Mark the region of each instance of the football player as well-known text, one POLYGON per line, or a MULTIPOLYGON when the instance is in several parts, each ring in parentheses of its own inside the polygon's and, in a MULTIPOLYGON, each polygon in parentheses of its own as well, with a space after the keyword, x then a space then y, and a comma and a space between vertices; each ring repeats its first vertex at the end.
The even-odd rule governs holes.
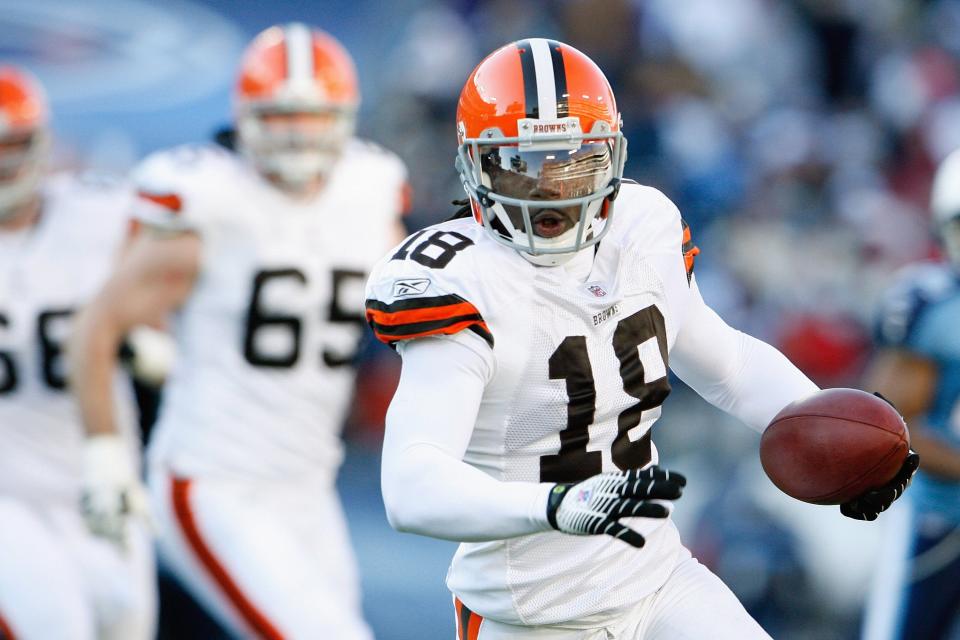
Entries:
MULTIPOLYGON (((82 488, 94 489, 115 475, 135 476, 140 465, 130 384, 117 384, 116 392, 103 400, 117 411, 118 435, 108 442, 95 438, 84 441, 75 403, 66 390, 68 382, 64 360, 65 341, 74 310, 94 295, 105 279, 126 235, 133 191, 121 182, 88 175, 44 175, 50 140, 47 103, 40 86, 26 71, 5 64, 0 67, 0 358, 0 638, 145 639, 152 638, 156 612, 152 546, 144 522, 131 518, 121 545, 90 534, 81 515, 82 488)), ((112 379, 120 375, 112 365, 105 373, 112 379)), ((95 491, 87 494, 87 502, 97 499, 95 491)))
POLYGON ((888 524, 889 559, 879 567, 869 605, 863 636, 870 640, 908 639, 933 640, 946 637, 960 610, 960 332, 960 205, 960 149, 947 157, 936 171, 931 196, 932 215, 948 259, 943 263, 926 263, 907 267, 887 292, 879 312, 876 335, 879 349, 867 372, 867 381, 902 411, 910 427, 912 446, 923 456, 924 464, 910 496, 888 524))
MULTIPOLYGON (((367 318, 379 339, 396 347, 403 359, 400 384, 388 413, 382 465, 382 491, 389 519, 396 529, 462 542, 448 574, 460 639, 543 638, 684 638, 739 639, 768 637, 729 590, 684 548, 669 515, 684 486, 684 477, 660 467, 650 431, 670 390, 668 368, 712 403, 761 431, 786 404, 817 391, 817 387, 774 348, 729 327, 702 301, 693 269, 697 251, 676 207, 659 191, 622 179, 626 149, 613 92, 600 69, 585 55, 564 43, 534 38, 508 44, 485 58, 469 77, 459 99, 457 167, 470 202, 459 217, 415 233, 380 261, 367 285, 367 318)), ((908 468, 892 490, 845 507, 849 515, 870 519, 887 506, 912 470, 908 468)))
POLYGON ((90 434, 113 434, 116 421, 105 401, 111 384, 108 374, 120 336, 134 323, 158 322, 176 310, 172 330, 179 357, 168 379, 149 451, 149 482, 162 559, 202 604, 236 636, 365 639, 371 635, 361 616, 356 569, 334 481, 343 454, 339 430, 352 391, 352 362, 363 327, 363 287, 368 270, 385 250, 403 236, 400 218, 406 204, 406 171, 397 156, 352 136, 359 97, 353 62, 332 36, 299 23, 269 28, 254 38, 244 55, 235 92, 236 152, 217 146, 185 146, 148 157, 135 172, 141 232, 95 301, 84 312, 73 344, 82 381, 76 388, 90 434))

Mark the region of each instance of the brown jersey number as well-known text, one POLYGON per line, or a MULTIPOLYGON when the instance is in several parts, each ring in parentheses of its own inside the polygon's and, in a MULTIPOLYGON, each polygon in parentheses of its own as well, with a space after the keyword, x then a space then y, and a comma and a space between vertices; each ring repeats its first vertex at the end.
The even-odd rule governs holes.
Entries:
MULTIPOLYGON (((613 349, 619 361, 619 371, 624 391, 637 401, 618 415, 618 433, 612 444, 611 455, 614 464, 621 470, 641 468, 651 461, 651 447, 649 431, 636 441, 630 441, 629 431, 640 424, 643 412, 661 406, 671 390, 667 375, 648 381, 637 347, 655 337, 666 373, 668 358, 664 316, 654 304, 618 321, 613 338, 613 349)), ((552 380, 565 380, 568 397, 566 426, 560 433, 560 449, 557 454, 540 456, 540 481, 545 482, 577 482, 602 472, 602 454, 598 451, 588 451, 589 429, 594 420, 597 394, 585 336, 568 336, 560 344, 549 359, 549 375, 552 380)))

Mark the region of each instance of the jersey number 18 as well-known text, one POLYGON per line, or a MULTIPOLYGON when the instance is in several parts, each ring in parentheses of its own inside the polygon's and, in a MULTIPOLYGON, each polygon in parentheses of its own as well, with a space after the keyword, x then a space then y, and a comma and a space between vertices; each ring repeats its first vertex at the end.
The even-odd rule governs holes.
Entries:
MULTIPOLYGON (((614 464, 621 470, 641 468, 651 461, 651 448, 649 432, 635 441, 630 440, 629 431, 641 423, 642 412, 660 407, 670 392, 670 385, 666 373, 668 357, 664 316, 654 304, 618 321, 613 338, 613 349, 619 361, 619 371, 624 391, 638 401, 618 415, 618 433, 612 444, 611 455, 614 464), (664 376, 651 381, 645 380, 645 371, 638 347, 651 338, 655 339, 663 364, 664 376)), ((602 472, 602 454, 598 451, 588 451, 589 429, 594 420, 597 394, 585 336, 568 336, 560 344, 549 359, 549 375, 551 379, 565 379, 568 398, 567 426, 560 432, 560 448, 559 453, 540 457, 540 482, 576 482, 602 472)))

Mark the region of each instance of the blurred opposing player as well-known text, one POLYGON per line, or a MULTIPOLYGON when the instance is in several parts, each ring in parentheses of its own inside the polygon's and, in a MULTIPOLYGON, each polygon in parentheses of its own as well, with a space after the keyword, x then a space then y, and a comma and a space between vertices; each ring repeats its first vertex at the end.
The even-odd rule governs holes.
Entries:
MULTIPOLYGON (((389 410, 383 456, 382 491, 389 518, 402 531, 462 541, 446 580, 454 596, 459 640, 517 638, 588 639, 767 638, 727 588, 684 549, 669 515, 685 484, 683 477, 659 467, 650 431, 670 390, 668 367, 711 402, 761 431, 786 404, 818 389, 773 347, 730 328, 701 300, 693 270, 697 250, 675 207, 660 191, 622 180, 625 146, 613 92, 599 68, 581 52, 556 41, 530 39, 509 44, 488 56, 469 77, 459 100, 457 165, 470 202, 462 217, 414 233, 378 264, 368 283, 367 317, 380 340, 395 345, 403 358, 401 381, 389 410)), ((844 507, 848 516, 872 519, 893 500, 893 490, 880 501, 859 501, 844 507)))
MULTIPOLYGON (((152 639, 155 613, 154 575, 151 545, 142 522, 130 522, 121 545, 90 535, 81 515, 81 489, 94 487, 112 475, 136 476, 139 460, 139 440, 133 434, 133 414, 128 385, 121 385, 106 402, 117 408, 119 435, 108 443, 95 439, 84 441, 75 403, 66 390, 64 343, 74 310, 93 296, 105 280, 126 233, 132 192, 121 183, 64 174, 43 178, 50 137, 46 101, 38 84, 24 71, 0 65, 0 421, 0 638, 98 639, 152 639)), ((112 365, 106 375, 117 375, 112 365)))
POLYGON ((901 410, 910 426, 913 447, 923 456, 924 466, 908 499, 890 523, 888 559, 880 568, 869 604, 864 636, 870 640, 902 639, 931 640, 946 637, 960 610, 960 330, 960 151, 955 151, 938 167, 931 196, 933 219, 949 260, 941 264, 930 263, 908 267, 886 295, 879 314, 876 332, 879 350, 867 373, 868 382, 901 410))
POLYGON ((179 359, 166 384, 163 402, 151 445, 149 479, 163 560, 209 610, 238 636, 365 639, 371 635, 361 618, 356 570, 334 481, 343 452, 338 432, 352 391, 351 363, 363 328, 363 281, 378 257, 401 237, 406 171, 395 155, 352 137, 359 93, 349 54, 329 35, 299 24, 268 28, 254 39, 243 57, 235 97, 238 153, 207 145, 178 148, 147 158, 136 172, 142 232, 97 299, 84 314, 75 345, 83 383, 76 388, 90 433, 113 433, 115 420, 104 400, 110 388, 109 370, 119 337, 132 323, 157 321, 176 310, 173 328, 179 359))

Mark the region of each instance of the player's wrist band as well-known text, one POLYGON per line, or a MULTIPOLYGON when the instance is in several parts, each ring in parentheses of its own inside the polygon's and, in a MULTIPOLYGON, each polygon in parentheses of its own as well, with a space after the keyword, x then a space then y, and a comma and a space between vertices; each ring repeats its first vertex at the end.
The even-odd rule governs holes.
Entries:
POLYGON ((550 525, 555 529, 560 530, 556 518, 556 514, 562 501, 572 484, 564 483, 557 483, 552 489, 549 494, 547 508, 547 518, 550 525))

